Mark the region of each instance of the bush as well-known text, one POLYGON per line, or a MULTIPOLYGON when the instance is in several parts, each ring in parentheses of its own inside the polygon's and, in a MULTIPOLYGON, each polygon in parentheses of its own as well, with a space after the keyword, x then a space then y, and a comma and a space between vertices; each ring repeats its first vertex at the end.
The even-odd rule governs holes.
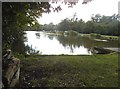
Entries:
POLYGON ((24 58, 24 55, 17 52, 13 52, 13 56, 17 58, 22 59, 24 58))
POLYGON ((93 33, 90 34, 91 37, 95 37, 97 35, 93 33))
POLYGON ((57 32, 62 35, 64 35, 64 32, 62 31, 57 32))
POLYGON ((112 40, 112 37, 109 37, 110 40, 112 40))
POLYGON ((78 32, 71 30, 67 32, 66 31, 66 35, 74 36, 78 35, 78 32))
POLYGON ((99 35, 98 33, 96 36, 97 39, 100 39, 101 37, 100 33, 99 35))
POLYGON ((97 34, 91 33, 90 36, 95 38, 100 39, 102 36, 99 34, 97 34))

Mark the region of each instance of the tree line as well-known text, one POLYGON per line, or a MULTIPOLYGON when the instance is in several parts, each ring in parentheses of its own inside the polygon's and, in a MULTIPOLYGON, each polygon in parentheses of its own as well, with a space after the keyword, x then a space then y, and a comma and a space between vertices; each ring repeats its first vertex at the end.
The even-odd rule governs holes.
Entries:
POLYGON ((76 31, 80 33, 87 34, 94 33, 104 35, 106 35, 119 36, 120 32, 119 26, 120 27, 119 15, 115 14, 114 14, 111 16, 104 16, 106 15, 101 16, 100 14, 95 14, 97 15, 94 15, 90 18, 92 19, 86 22, 81 19, 79 21, 78 19, 73 17, 72 19, 67 18, 61 21, 59 24, 55 25, 52 23, 48 24, 44 24, 44 25, 40 27, 40 30, 49 31, 67 31, 71 30, 76 31))

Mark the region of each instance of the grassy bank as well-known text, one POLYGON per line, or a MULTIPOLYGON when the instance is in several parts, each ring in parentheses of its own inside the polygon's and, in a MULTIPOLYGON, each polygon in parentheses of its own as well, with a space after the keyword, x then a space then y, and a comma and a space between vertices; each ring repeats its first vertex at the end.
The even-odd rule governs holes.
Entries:
POLYGON ((81 34, 79 35, 91 38, 96 39, 109 40, 113 40, 118 41, 120 38, 119 36, 115 36, 103 35, 91 33, 92 34, 81 34))
POLYGON ((93 33, 89 34, 83 34, 75 31, 69 30, 71 31, 65 32, 58 32, 64 34, 65 33, 66 35, 70 35, 74 36, 78 35, 91 38, 93 39, 97 39, 106 40, 118 41, 120 38, 119 36, 115 36, 105 35, 97 34, 93 33))
POLYGON ((114 87, 119 85, 117 85, 118 75, 118 57, 117 53, 112 53, 114 54, 97 55, 87 56, 48 56, 30 56, 25 58, 21 60, 21 74, 20 78, 21 78, 20 82, 22 87, 114 87))
POLYGON ((51 31, 46 31, 47 34, 52 35, 64 35, 77 36, 78 35, 91 38, 96 39, 107 40, 111 40, 116 41, 120 40, 120 36, 116 36, 106 35, 97 34, 95 33, 85 34, 77 32, 77 31, 70 30, 68 31, 56 31, 58 32, 53 31, 49 32, 51 31))

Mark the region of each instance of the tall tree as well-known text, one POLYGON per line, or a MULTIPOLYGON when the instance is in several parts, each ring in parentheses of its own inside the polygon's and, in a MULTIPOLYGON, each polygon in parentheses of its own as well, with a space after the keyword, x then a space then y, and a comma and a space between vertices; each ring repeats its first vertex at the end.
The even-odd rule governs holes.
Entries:
POLYGON ((70 20, 66 18, 67 19, 65 19, 59 23, 58 28, 59 31, 66 31, 71 30, 70 25, 70 20))
POLYGON ((3 49, 9 48, 13 50, 15 52, 23 53, 25 52, 24 37, 24 31, 28 25, 33 26, 35 22, 37 25, 37 21, 36 18, 42 15, 43 12, 50 12, 50 6, 48 2, 39 4, 40 3, 35 3, 23 2, 25 3, 19 2, 20 3, 16 2, 4 2, 2 5, 2 12, 3 10, 2 15, 3 17, 2 22, 3 26, 2 24, 3 31, 2 32, 3 49))

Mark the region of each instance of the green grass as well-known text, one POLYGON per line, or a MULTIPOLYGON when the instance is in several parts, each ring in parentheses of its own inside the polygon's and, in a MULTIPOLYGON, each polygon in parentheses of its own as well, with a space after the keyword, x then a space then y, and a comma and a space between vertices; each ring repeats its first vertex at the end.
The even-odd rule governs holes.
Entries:
POLYGON ((115 36, 103 35, 92 33, 90 34, 79 34, 86 37, 97 39, 108 40, 113 40, 118 41, 120 38, 119 36, 115 36))
POLYGON ((57 56, 37 56, 39 55, 34 56, 30 56, 21 60, 21 77, 20 75, 21 80, 20 80, 22 88, 23 87, 116 87, 118 86, 117 81, 118 83, 118 55, 117 53, 113 53, 111 54, 100 55, 84 56, 69 56, 65 55, 57 56))

